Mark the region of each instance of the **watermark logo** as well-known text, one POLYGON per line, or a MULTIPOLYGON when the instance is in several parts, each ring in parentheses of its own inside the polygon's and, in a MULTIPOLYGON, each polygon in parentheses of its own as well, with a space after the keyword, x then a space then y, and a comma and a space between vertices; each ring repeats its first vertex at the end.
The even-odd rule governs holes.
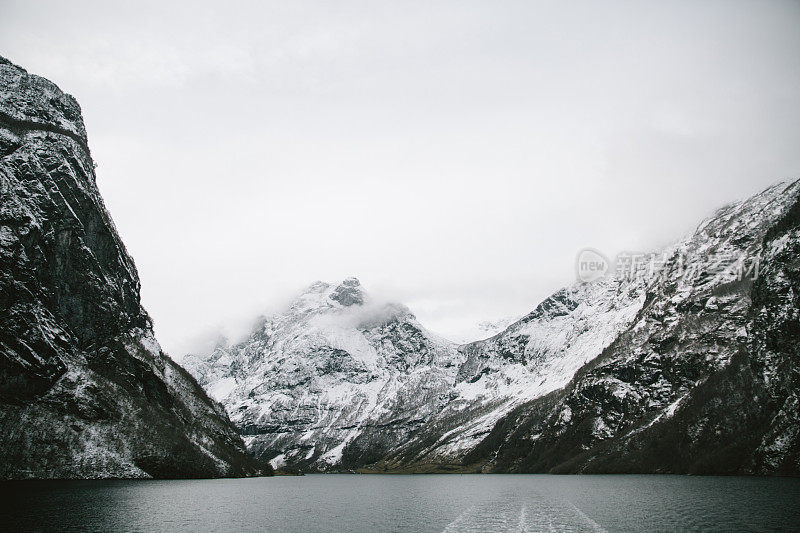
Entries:
POLYGON ((577 273, 579 281, 590 282, 599 279, 605 276, 610 267, 610 263, 606 257, 598 251, 593 249, 587 248, 580 252, 577 259, 577 273))
POLYGON ((760 255, 753 256, 737 252, 719 252, 705 255, 701 257, 675 252, 668 255, 664 253, 641 253, 621 252, 611 262, 597 249, 587 248, 579 252, 576 264, 577 280, 584 282, 591 282, 607 277, 613 277, 621 281, 630 281, 651 279, 665 269, 669 271, 669 275, 689 283, 723 283, 748 279, 757 281, 760 271, 760 255))

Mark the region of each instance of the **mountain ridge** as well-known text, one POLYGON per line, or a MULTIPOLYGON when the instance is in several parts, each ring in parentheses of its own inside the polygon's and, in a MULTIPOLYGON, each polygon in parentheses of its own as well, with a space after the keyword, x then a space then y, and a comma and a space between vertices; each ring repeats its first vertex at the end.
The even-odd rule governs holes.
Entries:
MULTIPOLYGON (((692 233, 660 253, 641 254, 646 261, 659 261, 658 267, 628 278, 612 276, 590 283, 581 282, 558 291, 541 302, 534 310, 499 333, 481 341, 458 345, 449 363, 458 369, 443 376, 434 386, 436 396, 445 399, 434 412, 418 416, 407 411, 403 419, 391 414, 365 419, 356 431, 337 441, 337 453, 324 465, 315 462, 313 454, 299 458, 280 453, 281 447, 261 450, 263 459, 279 458, 278 464, 310 470, 415 471, 560 471, 625 471, 624 464, 616 466, 595 457, 590 467, 577 460, 594 447, 611 447, 611 441, 628 438, 625 428, 671 418, 680 406, 678 395, 703 384, 687 379, 694 374, 704 382, 724 372, 734 358, 729 352, 716 356, 714 350, 723 352, 742 338, 742 315, 749 307, 748 284, 728 295, 735 283, 726 278, 715 281, 709 272, 738 253, 747 261, 761 253, 763 239, 786 213, 796 209, 798 182, 784 182, 768 188, 749 199, 720 208, 692 233), (629 350, 646 351, 652 342, 634 334, 646 315, 656 309, 671 316, 686 340, 687 353, 670 352, 669 356, 656 355, 667 364, 685 365, 689 375, 673 383, 660 377, 648 385, 654 390, 646 390, 643 385, 608 376, 590 385, 581 381, 625 342, 633 342, 629 350), (553 451, 540 452, 538 461, 512 443, 527 442, 532 449, 541 449, 533 441, 546 438, 521 429, 546 423, 581 436, 578 448, 559 452, 565 459, 545 459, 553 451), (581 387, 615 398, 650 397, 651 406, 623 415, 615 402, 605 399, 595 410, 601 415, 588 417, 581 387), (714 332, 695 331, 693 314, 703 310, 710 316, 715 311, 713 327, 722 328, 717 348, 702 341, 714 332), (580 420, 589 430, 571 429, 572 405, 586 413, 580 420), (396 424, 407 424, 401 438, 386 438, 384 434, 396 424), (677 388, 675 393, 658 393, 658 387, 677 388), (702 306, 692 302, 702 294, 702 306)), ((654 356, 650 353, 625 372, 642 373, 654 356)), ((650 326, 653 340, 666 330, 661 321, 650 326)), ((669 349, 671 339, 659 339, 656 350, 669 349)), ((574 437, 556 435, 551 441, 562 445, 574 437)), ((692 471, 688 466, 673 467, 664 471, 692 471)), ((259 415, 269 417, 269 407, 264 406, 259 415)), ((264 431, 282 431, 281 423, 264 431)), ((307 443, 317 437, 306 434, 307 443)), ((631 469, 649 471, 641 465, 631 469)), ((648 433, 647 427, 635 434, 648 433)))

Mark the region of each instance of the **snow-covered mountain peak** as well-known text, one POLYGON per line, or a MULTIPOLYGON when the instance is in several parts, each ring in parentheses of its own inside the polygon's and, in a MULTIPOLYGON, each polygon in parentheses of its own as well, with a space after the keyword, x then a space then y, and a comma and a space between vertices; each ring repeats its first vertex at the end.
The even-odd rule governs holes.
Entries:
POLYGON ((278 465, 282 462, 314 464, 321 468, 338 462, 346 444, 387 416, 396 420, 394 444, 405 438, 420 420, 438 411, 447 398, 439 393, 452 387, 461 357, 455 344, 435 336, 424 329, 406 306, 376 298, 367 293, 356 278, 348 278, 336 285, 318 281, 308 287, 285 309, 266 317, 245 342, 217 350, 207 358, 187 356, 183 363, 213 396, 224 404, 254 452, 278 465))
POLYGON ((336 286, 322 281, 316 281, 303 290, 290 305, 287 312, 297 314, 303 314, 311 312, 327 312, 345 307, 360 306, 366 303, 369 299, 367 294, 356 277, 348 277, 336 286))

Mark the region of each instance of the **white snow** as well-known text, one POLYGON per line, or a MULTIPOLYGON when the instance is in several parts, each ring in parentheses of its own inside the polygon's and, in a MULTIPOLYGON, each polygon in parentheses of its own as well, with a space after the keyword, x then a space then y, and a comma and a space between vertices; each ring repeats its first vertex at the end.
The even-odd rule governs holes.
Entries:
POLYGON ((286 458, 285 454, 280 454, 269 461, 269 464, 275 469, 279 469, 286 465, 286 458))
POLYGON ((236 378, 230 377, 225 377, 210 385, 207 390, 209 394, 214 400, 222 402, 233 391, 237 384, 236 378))

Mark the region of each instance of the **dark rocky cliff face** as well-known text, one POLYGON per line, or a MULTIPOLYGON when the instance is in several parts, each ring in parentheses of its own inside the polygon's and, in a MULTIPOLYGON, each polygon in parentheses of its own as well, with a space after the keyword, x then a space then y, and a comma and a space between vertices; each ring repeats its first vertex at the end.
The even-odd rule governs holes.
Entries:
POLYGON ((530 472, 747 474, 800 475, 800 401, 798 397, 800 326, 798 319, 800 208, 797 183, 777 186, 748 201, 721 210, 683 246, 689 261, 698 265, 694 276, 679 273, 675 257, 669 260, 660 274, 649 282, 645 304, 632 327, 620 335, 597 359, 582 368, 565 389, 521 407, 499 422, 488 437, 465 459, 488 471, 530 472), (713 255, 720 252, 737 252, 759 264, 757 273, 742 278, 712 275, 713 255))
POLYGON ((74 98, 61 92, 57 86, 0 58, 0 478, 167 477, 205 477, 254 475, 261 466, 246 453, 243 442, 230 423, 224 410, 207 396, 194 379, 162 352, 152 333, 150 319, 140 305, 138 276, 99 194, 80 110, 74 98))

